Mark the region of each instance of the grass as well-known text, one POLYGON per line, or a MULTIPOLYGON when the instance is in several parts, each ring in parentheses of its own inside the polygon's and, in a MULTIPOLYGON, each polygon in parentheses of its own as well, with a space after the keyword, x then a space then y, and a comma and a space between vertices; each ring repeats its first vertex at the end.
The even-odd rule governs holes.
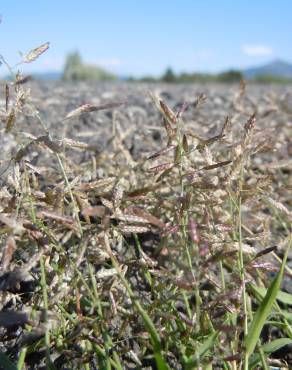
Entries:
MULTIPOLYGON (((273 168, 258 166, 256 160, 266 148, 261 141, 261 128, 257 127, 256 116, 251 115, 237 132, 228 118, 222 125, 222 130, 211 138, 203 138, 186 128, 183 118, 187 103, 176 112, 157 96, 151 95, 154 104, 160 112, 165 130, 165 143, 154 153, 141 153, 140 160, 134 160, 123 144, 122 135, 113 127, 112 152, 95 153, 87 144, 70 139, 56 140, 33 103, 23 77, 2 58, 12 75, 13 81, 5 84, 5 107, 1 110, 2 134, 12 134, 17 142, 14 155, 8 158, 1 174, 3 185, 0 196, 1 248, 2 252, 0 284, 3 295, 0 319, 2 342, 0 365, 6 369, 32 369, 36 368, 61 369, 122 369, 126 368, 187 369, 267 369, 275 363, 282 368, 288 368, 287 360, 276 357, 275 352, 292 343, 291 296, 280 289, 284 274, 291 278, 291 269, 286 264, 291 244, 291 213, 287 208, 289 174, 273 164, 273 168), (19 135, 18 119, 30 113, 43 130, 43 135, 35 137, 30 133, 19 135), (91 160, 75 164, 74 150, 91 152, 91 160), (48 160, 45 168, 32 163, 32 154, 36 151, 48 160), (277 241, 279 251, 269 243, 277 241), (229 139, 233 131, 237 133, 235 139, 229 139), (104 174, 97 178, 97 168, 104 174), (270 278, 271 272, 276 274, 274 280, 270 278)), ((60 122, 105 109, 119 109, 121 102, 97 106, 86 104, 59 118, 60 122)), ((36 60, 50 45, 45 44, 28 53, 17 66, 36 60)), ((246 88, 242 82, 237 104, 241 104, 246 88)), ((195 105, 198 110, 207 97, 200 95, 195 105)))

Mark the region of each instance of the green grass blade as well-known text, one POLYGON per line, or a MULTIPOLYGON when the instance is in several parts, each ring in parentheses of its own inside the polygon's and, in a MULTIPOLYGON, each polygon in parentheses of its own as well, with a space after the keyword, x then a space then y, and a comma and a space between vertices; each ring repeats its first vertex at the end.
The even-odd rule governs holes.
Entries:
POLYGON ((200 362, 211 348, 213 347, 216 341, 219 334, 219 332, 215 332, 210 336, 206 339, 196 352, 195 355, 194 355, 187 360, 185 365, 185 369, 188 370, 194 369, 194 367, 199 365, 200 362))
POLYGON ((283 311, 282 309, 282 313, 283 315, 287 320, 287 321, 292 323, 292 312, 283 311))
POLYGON ((281 291, 280 290, 277 296, 277 300, 285 304, 292 306, 292 294, 291 294, 281 291))
POLYGON ((286 262, 291 245, 291 239, 283 259, 279 273, 273 281, 268 289, 266 294, 257 311, 249 328, 248 333, 244 341, 246 353, 248 356, 253 353, 262 330, 267 318, 271 311, 277 297, 277 295, 280 290, 281 283, 283 276, 286 262))
MULTIPOLYGON (((292 295, 288 293, 281 291, 279 291, 276 298, 277 300, 287 305, 291 305, 292 307, 292 295)), ((265 295, 267 291, 264 287, 259 287, 253 286, 253 289, 257 291, 262 297, 265 296, 265 295)))
POLYGON ((91 343, 94 350, 96 354, 97 358, 99 362, 100 370, 106 370, 107 366, 107 360, 108 360, 111 366, 117 370, 121 370, 121 365, 111 358, 108 357, 105 350, 95 343, 91 343))
POLYGON ((24 347, 21 351, 19 356, 17 364, 17 368, 18 370, 22 370, 24 368, 25 364, 25 359, 27 352, 27 347, 24 347))
MULTIPOLYGON (((274 352, 278 350, 287 345, 292 344, 292 339, 288 338, 280 338, 268 343, 267 343, 264 345, 262 347, 263 352, 267 355, 269 355, 274 352)), ((255 353, 250 357, 249 364, 249 368, 251 368, 251 369, 257 365, 260 361, 261 360, 260 355, 259 353, 255 353)))
POLYGON ((264 344, 266 345, 261 346, 265 353, 269 354, 274 352, 286 345, 292 344, 292 339, 288 338, 278 338, 280 339, 276 339, 271 342, 264 344))
POLYGON ((150 335, 151 340, 154 351, 154 355, 156 362, 156 363, 158 370, 169 370, 168 364, 166 362, 161 352, 162 351, 160 338, 153 323, 151 319, 147 313, 143 308, 139 302, 135 300, 134 303, 136 307, 143 319, 144 323, 145 326, 150 335))
POLYGON ((122 282, 126 289, 133 304, 141 316, 144 322, 144 324, 150 336, 150 340, 152 345, 155 359, 158 370, 169 370, 169 367, 162 353, 162 347, 160 338, 158 333, 153 322, 148 314, 144 309, 140 303, 136 298, 129 284, 121 272, 119 264, 116 258, 113 254, 110 247, 107 237, 105 237, 105 243, 113 264, 122 282))

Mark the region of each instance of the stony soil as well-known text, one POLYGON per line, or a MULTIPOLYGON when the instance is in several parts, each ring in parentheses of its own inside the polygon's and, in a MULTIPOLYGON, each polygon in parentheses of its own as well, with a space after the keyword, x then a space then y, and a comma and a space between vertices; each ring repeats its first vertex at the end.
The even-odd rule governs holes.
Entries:
MULTIPOLYGON (((280 160, 291 156, 291 147, 289 147, 287 134, 292 122, 292 86, 282 86, 252 85, 247 87, 245 96, 240 97, 238 85, 215 85, 210 84, 202 85, 185 85, 120 83, 114 84, 46 82, 39 83, 33 82, 29 84, 32 92, 32 101, 40 111, 42 117, 49 126, 51 134, 57 139, 67 137, 88 142, 101 152, 105 148, 107 139, 111 137, 115 128, 127 134, 127 144, 135 158, 159 145, 161 136, 164 131, 160 124, 161 118, 150 97, 149 92, 157 94, 174 108, 185 102, 191 104, 184 117, 185 124, 195 129, 198 135, 210 136, 217 133, 227 115, 232 118, 233 125, 242 126, 250 114, 256 113, 258 122, 258 130, 264 130, 265 134, 278 137, 275 156, 280 160), (96 113, 83 115, 81 119, 59 122, 71 110, 85 103, 100 104, 118 101, 125 101, 125 106, 116 110, 103 111, 96 113), (207 99, 199 109, 195 108, 199 94, 204 94, 207 99)), ((34 134, 43 134, 42 129, 33 117, 18 120, 16 129, 20 131, 28 131, 34 134)), ((13 147, 12 135, 9 137, 1 135, 1 146, 4 150, 0 154, 0 158, 4 159, 8 149, 13 147)), ((4 107, 5 102, 3 98, 0 102, 0 107, 4 107)))

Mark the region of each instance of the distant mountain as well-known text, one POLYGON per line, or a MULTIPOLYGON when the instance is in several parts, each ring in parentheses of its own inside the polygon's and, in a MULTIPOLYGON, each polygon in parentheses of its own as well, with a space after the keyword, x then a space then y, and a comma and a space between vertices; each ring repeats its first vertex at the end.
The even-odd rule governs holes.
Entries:
POLYGON ((45 72, 33 73, 31 74, 32 78, 36 80, 60 80, 62 76, 62 74, 61 72, 53 71, 47 71, 49 72, 45 72))
POLYGON ((292 64, 279 60, 275 60, 265 65, 251 68, 249 68, 243 71, 243 74, 246 79, 251 79, 257 77, 263 76, 267 76, 267 75, 276 77, 285 78, 292 78, 292 64))
MULTIPOLYGON (((46 81, 50 80, 55 81, 59 80, 62 78, 62 74, 61 72, 53 71, 49 71, 45 72, 40 72, 26 73, 22 75, 31 77, 32 80, 37 80, 46 81)), ((9 81, 11 81, 11 76, 9 75, 5 75, 7 76, 3 76, 3 79, 9 81)), ((1 76, 0 78, 1 80, 1 76)))

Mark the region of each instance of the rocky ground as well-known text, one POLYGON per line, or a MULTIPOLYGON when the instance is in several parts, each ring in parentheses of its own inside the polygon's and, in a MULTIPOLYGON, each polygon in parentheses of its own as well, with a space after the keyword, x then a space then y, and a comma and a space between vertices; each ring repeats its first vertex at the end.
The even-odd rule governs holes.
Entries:
MULTIPOLYGON (((56 138, 61 139, 67 137, 88 142, 102 152, 108 139, 112 136, 116 128, 125 134, 128 147, 135 158, 159 145, 163 129, 160 116, 151 99, 149 92, 157 94, 173 108, 177 107, 184 102, 188 103, 189 107, 184 116, 185 125, 195 129, 198 135, 212 136, 218 132, 227 115, 231 118, 234 126, 242 126, 250 115, 255 113, 258 121, 258 131, 263 131, 274 139, 276 134, 278 140, 275 154, 278 160, 291 156, 291 147, 289 147, 287 134, 292 121, 292 86, 283 86, 251 85, 246 88, 246 92, 240 91, 238 85, 215 85, 210 84, 202 85, 141 84, 135 83, 100 84, 94 83, 32 82, 28 85, 31 89, 32 101, 39 110, 42 118, 47 124, 52 135, 56 138), (68 112, 81 105, 87 103, 98 105, 104 103, 125 101, 125 105, 117 110, 102 111, 98 113, 83 115, 81 119, 60 122, 68 112), (197 110, 197 99, 202 94, 204 103, 197 110)), ((33 116, 18 120, 16 129, 20 131, 28 131, 34 134, 43 134, 42 129, 33 116)), ((1 145, 4 150, 0 154, 3 160, 9 148, 13 147, 13 137, 1 136, 1 145)), ((0 107, 4 107, 5 101, 3 98, 0 102, 0 107)))

